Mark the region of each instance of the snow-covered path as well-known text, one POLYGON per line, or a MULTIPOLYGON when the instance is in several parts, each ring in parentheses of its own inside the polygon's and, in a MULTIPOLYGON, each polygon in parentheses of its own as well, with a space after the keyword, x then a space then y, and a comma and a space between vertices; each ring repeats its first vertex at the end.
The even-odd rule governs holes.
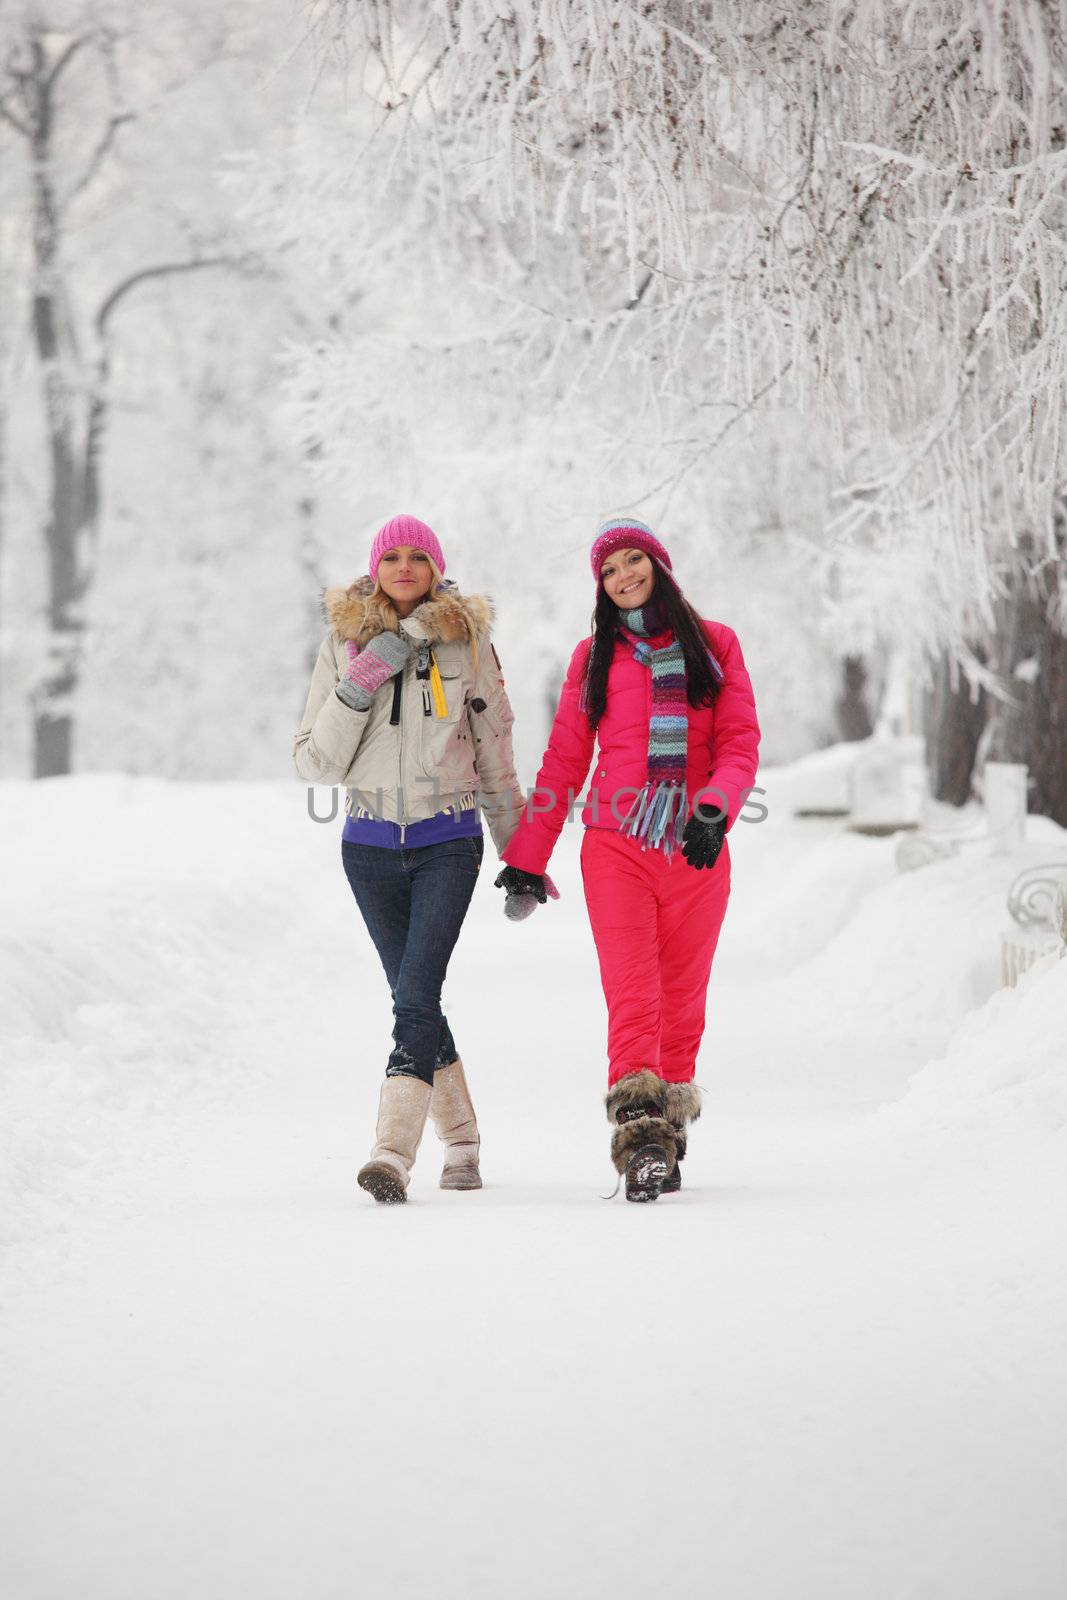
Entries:
POLYGON ((390 1596, 390 1600, 716 1593, 735 1599, 1054 1600, 1067 1582, 1063 1249, 1065 1090, 1058 1038, 1041 1054, 1067 1004, 1067 962, 964 1019, 990 992, 1006 864, 895 877, 890 846, 789 820, 786 774, 778 819, 736 840, 735 889, 713 985, 703 1081, 709 1090, 680 1195, 643 1209, 613 1200, 602 1109, 602 1010, 570 841, 559 864, 564 901, 511 928, 484 871, 447 999, 483 1117, 485 1191, 442 1194, 431 1132, 407 1207, 375 1208, 352 1184, 372 1126, 387 1009, 337 862, 336 832, 305 821, 299 789, 99 779, 0 791, 14 871, 13 914, 0 951, 8 1000, 0 1029, 12 1166, 3 1362, 6 1458, 0 1588, 5 1600, 390 1596), (907 1076, 948 1047, 904 1101, 907 1076), (73 902, 63 864, 81 867, 73 902))

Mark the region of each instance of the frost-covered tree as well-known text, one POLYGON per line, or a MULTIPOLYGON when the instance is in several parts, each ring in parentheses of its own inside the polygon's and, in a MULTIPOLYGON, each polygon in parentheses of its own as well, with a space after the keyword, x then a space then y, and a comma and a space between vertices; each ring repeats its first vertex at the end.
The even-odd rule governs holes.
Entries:
POLYGON ((158 212, 152 228, 129 229, 124 249, 109 249, 107 275, 82 257, 95 220, 113 210, 127 173, 118 166, 119 144, 135 140, 161 97, 216 59, 226 32, 176 21, 167 7, 130 5, 129 0, 52 0, 6 7, 5 53, 0 68, 0 134, 7 158, 20 155, 23 173, 19 209, 22 274, 13 298, 28 322, 46 445, 46 486, 39 500, 48 577, 47 644, 34 694, 34 770, 39 777, 71 770, 76 698, 82 667, 87 603, 97 564, 105 441, 112 413, 112 375, 116 329, 128 303, 164 280, 234 262, 202 223, 176 207, 165 223, 158 212))
POLYGON ((862 633, 876 574, 895 568, 900 610, 887 625, 930 663, 947 657, 992 691, 1030 760, 1053 738, 1052 776, 1034 799, 1067 821, 1067 712, 1056 667, 1045 686, 1053 726, 1037 727, 997 664, 983 669, 983 646, 1004 627, 1004 606, 1034 610, 1054 668, 1067 624, 1061 517, 1067 336, 1063 17, 1059 8, 1018 0, 980 7, 971 0, 821 0, 791 8, 747 0, 317 0, 318 38, 380 109, 373 170, 391 183, 403 172, 411 206, 449 229, 500 301, 502 337, 522 352, 527 373, 567 373, 569 392, 627 393, 613 441, 628 453, 636 437, 658 463, 668 492, 787 411, 820 421, 838 488, 819 557, 833 609, 862 633))
MULTIPOLYGON (((487 270, 480 240, 452 235, 421 202, 419 186, 399 168, 389 188, 377 186, 352 152, 376 148, 373 119, 359 96, 334 97, 331 84, 316 98, 308 117, 236 166, 231 177, 244 225, 285 276, 300 316, 283 352, 288 400, 286 421, 314 473, 317 494, 329 486, 349 503, 357 546, 331 576, 354 576, 367 530, 400 506, 415 509, 438 525, 458 581, 488 589, 500 611, 499 643, 519 710, 518 734, 524 768, 532 778, 567 657, 563 644, 587 625, 592 599, 585 582, 585 557, 595 517, 648 492, 650 476, 665 471, 659 430, 630 415, 625 379, 589 390, 574 362, 542 360, 542 322, 529 329, 487 270)), ((780 687, 766 711, 768 748, 785 760, 834 737, 824 644, 797 612, 795 599, 816 530, 827 513, 825 476, 810 456, 811 428, 781 414, 771 440, 733 450, 728 461, 698 463, 676 486, 669 533, 683 576, 713 615, 731 616, 744 626, 756 656, 780 687)), ((576 270, 564 240, 556 240, 536 267, 546 282, 576 270)))

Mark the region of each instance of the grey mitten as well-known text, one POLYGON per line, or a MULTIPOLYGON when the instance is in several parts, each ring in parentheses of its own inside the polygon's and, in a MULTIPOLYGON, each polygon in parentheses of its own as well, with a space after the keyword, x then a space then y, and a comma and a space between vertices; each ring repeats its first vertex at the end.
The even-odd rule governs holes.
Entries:
POLYGON ((335 692, 344 703, 354 710, 367 710, 378 688, 403 669, 411 652, 411 645, 405 637, 398 633, 387 631, 374 637, 361 652, 354 641, 347 641, 348 663, 344 676, 340 679, 335 692))
POLYGON ((493 885, 505 889, 505 915, 509 920, 518 921, 524 920, 533 913, 537 905, 546 903, 547 898, 560 899, 559 893, 548 874, 532 874, 506 864, 493 885))

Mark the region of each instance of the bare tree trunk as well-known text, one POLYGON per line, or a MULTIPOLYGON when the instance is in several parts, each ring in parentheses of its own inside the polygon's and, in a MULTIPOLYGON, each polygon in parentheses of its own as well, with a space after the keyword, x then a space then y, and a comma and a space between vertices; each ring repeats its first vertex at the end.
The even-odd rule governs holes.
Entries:
POLYGON ((835 710, 841 739, 847 742, 859 741, 870 737, 874 729, 867 700, 868 673, 864 659, 856 655, 846 655, 841 662, 841 690, 835 702, 835 710))
MULTIPOLYGON (((934 685, 925 698, 925 723, 931 793, 936 800, 962 807, 971 797, 973 776, 980 739, 989 713, 989 697, 980 686, 972 687, 958 669, 954 670, 951 658, 946 655, 936 664, 934 685)), ((984 661, 983 651, 976 648, 975 654, 984 661)))
MULTIPOLYGON (((1067 572, 1062 551, 1065 529, 1061 518, 1059 530, 1060 560, 1014 574, 1009 594, 998 602, 997 670, 1010 700, 997 702, 992 712, 988 755, 990 759, 1025 763, 1030 771, 1029 809, 1067 826, 1067 639, 1058 625, 1067 572)), ((1025 540, 1023 549, 1032 566, 1032 540, 1025 540)))
POLYGON ((4 386, 7 370, 3 330, 0 330, 0 776, 4 775, 3 751, 4 747, 3 727, 4 693, 3 615, 2 611, 4 568, 4 536, 7 505, 6 495, 7 487, 7 406, 4 386))
POLYGON ((67 364, 73 353, 62 351, 60 340, 59 214, 52 173, 53 80, 42 39, 36 32, 30 42, 30 73, 33 114, 31 124, 35 278, 33 302, 33 331, 42 371, 51 473, 50 517, 44 533, 48 560, 50 647, 44 675, 35 692, 35 776, 44 778, 71 771, 74 720, 72 703, 77 681, 83 618, 80 605, 85 590, 85 575, 79 564, 79 537, 84 515, 84 479, 75 428, 75 402, 67 364))
POLYGON ((41 369, 50 467, 49 516, 42 533, 48 562, 50 639, 47 659, 33 694, 35 776, 48 777, 71 772, 75 727, 74 702, 81 672, 86 621, 84 607, 96 566, 100 518, 102 449, 109 415, 110 325, 115 310, 135 288, 154 280, 228 263, 222 255, 144 266, 125 277, 101 303, 93 326, 97 347, 95 372, 87 371, 70 334, 64 340, 66 294, 62 276, 62 238, 66 208, 93 180, 113 146, 117 129, 135 119, 130 111, 115 111, 61 201, 55 170, 54 126, 60 80, 72 60, 91 45, 106 47, 104 35, 92 31, 74 39, 50 59, 47 23, 36 19, 28 23, 22 48, 12 48, 5 61, 0 117, 23 138, 29 151, 33 228, 33 337, 41 369))
MULTIPOLYGON (((1067 827, 1067 635, 1050 627, 1045 633, 1045 663, 1043 675, 1035 686, 1035 738, 1029 761, 1034 781, 1031 799, 1032 809, 1067 827)), ((1062 568, 1058 579, 1062 588, 1066 581, 1062 568)))

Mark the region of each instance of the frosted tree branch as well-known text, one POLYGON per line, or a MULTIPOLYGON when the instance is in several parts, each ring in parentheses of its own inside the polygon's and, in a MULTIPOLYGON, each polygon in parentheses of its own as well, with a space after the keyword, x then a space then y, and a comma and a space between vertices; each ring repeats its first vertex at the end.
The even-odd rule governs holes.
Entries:
POLYGON ((324 56, 340 59, 374 105, 389 157, 363 169, 386 207, 402 196, 501 308, 486 335, 549 404, 602 406, 606 390, 626 390, 615 439, 647 439, 649 497, 668 491, 722 445, 757 429, 768 406, 796 411, 820 429, 840 481, 864 477, 873 490, 825 531, 829 549, 912 520, 925 529, 927 577, 950 565, 958 585, 957 624, 984 612, 1001 566, 1019 558, 1027 528, 1047 554, 1067 485, 1063 452, 1067 383, 1067 152, 1064 127, 1065 25, 1062 9, 1013 0, 975 7, 972 0, 816 0, 800 9, 760 0, 593 0, 557 5, 540 1, 316 0, 310 12, 324 56))
POLYGON ((90 186, 102 166, 114 143, 118 130, 136 119, 136 114, 131 111, 113 115, 89 157, 82 175, 76 180, 63 200, 64 207, 68 206, 90 186))

